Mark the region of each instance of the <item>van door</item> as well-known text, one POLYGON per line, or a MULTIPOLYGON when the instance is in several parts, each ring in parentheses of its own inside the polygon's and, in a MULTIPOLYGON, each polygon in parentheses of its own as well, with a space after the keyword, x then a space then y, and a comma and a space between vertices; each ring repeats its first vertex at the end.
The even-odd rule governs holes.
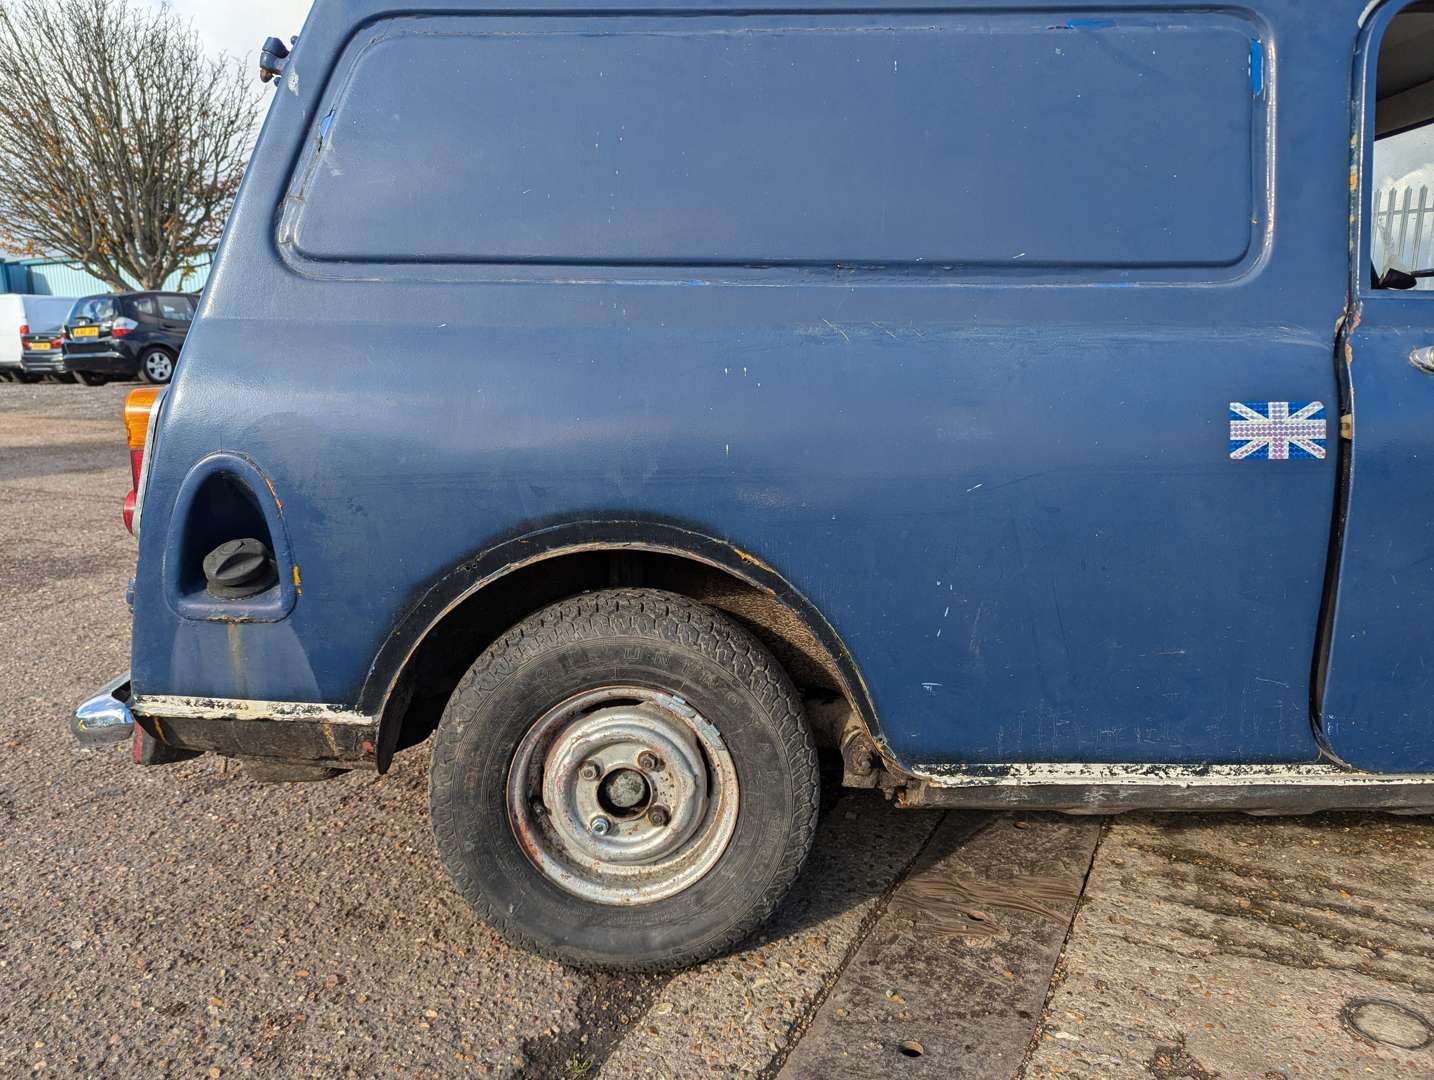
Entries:
POLYGON ((1364 145, 1354 297, 1344 352, 1354 425, 1348 449, 1347 506, 1324 693, 1319 713, 1325 741, 1334 755, 1359 768, 1392 772, 1434 772, 1434 348, 1434 103, 1434 13, 1391 3, 1368 26, 1359 64, 1366 104, 1362 121, 1364 145))

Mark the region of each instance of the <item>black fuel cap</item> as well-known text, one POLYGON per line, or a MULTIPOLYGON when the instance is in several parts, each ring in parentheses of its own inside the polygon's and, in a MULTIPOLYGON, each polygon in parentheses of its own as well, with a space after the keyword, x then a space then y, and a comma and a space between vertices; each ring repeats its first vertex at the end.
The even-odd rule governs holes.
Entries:
POLYGON ((242 599, 262 593, 277 584, 277 573, 273 555, 264 543, 254 538, 244 538, 225 542, 210 552, 202 562, 209 595, 222 599, 242 599))

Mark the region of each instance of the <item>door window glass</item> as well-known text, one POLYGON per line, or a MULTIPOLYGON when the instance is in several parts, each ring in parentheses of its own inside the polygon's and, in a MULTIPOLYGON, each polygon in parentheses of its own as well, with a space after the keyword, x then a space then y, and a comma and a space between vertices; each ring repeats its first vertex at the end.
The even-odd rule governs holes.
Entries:
POLYGON ((1406 7, 1391 21, 1381 42, 1376 71, 1375 135, 1371 184, 1371 259, 1374 287, 1434 292, 1434 3, 1421 0, 1406 7))
POLYGON ((134 311, 144 318, 151 319, 158 317, 155 301, 153 297, 146 296, 136 298, 131 301, 131 305, 134 311))
POLYGON ((79 322, 98 323, 106 321, 112 318, 114 313, 112 300, 108 297, 93 297, 80 301, 76 306, 71 319, 79 322))
POLYGON ((192 318, 192 308, 187 297, 180 296, 162 296, 157 298, 162 318, 168 321, 190 322, 192 318))

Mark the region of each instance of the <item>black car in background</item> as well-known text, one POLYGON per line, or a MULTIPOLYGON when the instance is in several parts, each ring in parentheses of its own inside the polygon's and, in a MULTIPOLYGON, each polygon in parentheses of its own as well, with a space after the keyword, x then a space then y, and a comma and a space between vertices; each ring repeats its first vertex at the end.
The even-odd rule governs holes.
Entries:
POLYGON ((193 294, 145 291, 83 298, 75 304, 64 329, 64 368, 92 386, 107 380, 139 377, 153 384, 169 383, 195 312, 196 298, 193 294))

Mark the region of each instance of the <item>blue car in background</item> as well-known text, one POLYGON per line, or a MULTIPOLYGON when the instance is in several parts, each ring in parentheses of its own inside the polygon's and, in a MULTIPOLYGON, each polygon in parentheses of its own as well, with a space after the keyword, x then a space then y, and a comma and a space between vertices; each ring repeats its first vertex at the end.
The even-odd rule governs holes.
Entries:
POLYGON ((430 737, 432 823, 445 865, 473 909, 510 940, 573 964, 665 968, 730 949, 771 913, 803 866, 817 817, 819 747, 840 756, 842 784, 880 789, 901 806, 1303 811, 1334 807, 1434 810, 1434 312, 1429 295, 1434 173, 1434 16, 1423 2, 1255 0, 1241 7, 967 3, 586 5, 318 0, 292 52, 271 38, 263 62, 278 88, 171 388, 138 389, 125 406, 134 481, 126 512, 139 538, 131 670, 78 709, 72 727, 88 744, 126 737, 145 765, 219 752, 271 781, 389 768, 396 754, 430 737))

